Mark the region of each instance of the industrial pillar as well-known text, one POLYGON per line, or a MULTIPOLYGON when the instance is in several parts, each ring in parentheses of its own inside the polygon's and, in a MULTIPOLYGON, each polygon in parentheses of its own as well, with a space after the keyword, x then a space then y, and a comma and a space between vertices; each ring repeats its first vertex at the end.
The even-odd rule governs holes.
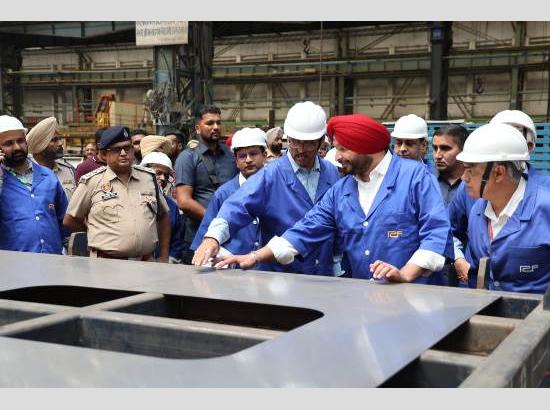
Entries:
MULTIPOLYGON (((519 70, 518 61, 516 56, 512 61, 511 79, 510 100, 510 109, 514 109, 521 110, 522 106, 522 97, 521 92, 523 89, 524 77, 524 73, 519 70)), ((526 22, 514 22, 512 23, 514 30, 514 47, 523 47, 525 42, 526 32, 526 22)))
POLYGON ((448 57, 452 42, 452 22, 434 22, 431 28, 431 78, 430 107, 430 120, 447 120, 448 85, 448 57))
POLYGON ((306 100, 307 92, 307 87, 306 83, 300 83, 299 86, 299 100, 302 101, 306 100))
POLYGON ((177 100, 176 80, 177 58, 177 49, 181 46, 155 46, 153 53, 153 63, 154 67, 153 82, 154 87, 161 97, 157 99, 157 115, 154 115, 155 121, 156 134, 162 135, 171 128, 174 121, 173 114, 174 104, 177 100))
MULTIPOLYGON (((350 103, 346 101, 346 98, 353 97, 354 83, 353 78, 346 76, 351 70, 349 64, 345 63, 339 64, 339 74, 337 88, 336 112, 338 115, 349 114, 353 114, 353 101, 350 103)), ((340 32, 338 36, 337 58, 345 61, 348 57, 349 45, 349 32, 340 32)))
POLYGON ((269 128, 271 128, 275 127, 275 114, 276 110, 275 97, 275 90, 274 83, 270 82, 271 83, 267 83, 267 94, 266 98, 268 103, 268 116, 267 121, 269 128))
POLYGON ((194 118, 201 104, 211 104, 213 100, 212 83, 213 35, 212 22, 189 22, 187 44, 171 46, 155 46, 154 51, 154 89, 148 93, 148 106, 155 120, 156 132, 160 134, 169 129, 176 129, 183 130, 189 135, 193 129, 194 118))
POLYGON ((513 58, 515 63, 512 67, 511 74, 510 109, 515 110, 522 110, 522 98, 521 91, 523 88, 523 81, 524 73, 521 72, 517 64, 517 58, 513 58))
POLYGON ((345 77, 343 84, 343 115, 353 114, 354 108, 354 101, 353 97, 355 96, 354 89, 355 91, 355 83, 353 78, 345 77))
POLYGON ((337 114, 339 115, 343 115, 344 113, 344 98, 345 82, 345 78, 341 75, 339 78, 338 76, 337 97, 337 114))
POLYGON ((514 46, 517 47, 523 47, 525 42, 526 34, 526 22, 514 22, 512 23, 514 30, 514 46))
POLYGON ((238 106, 238 110, 236 107, 236 114, 235 119, 234 117, 236 123, 241 123, 242 121, 243 115, 243 101, 244 91, 245 85, 241 84, 237 84, 236 90, 235 101, 237 101, 238 106))
POLYGON ((59 97, 58 92, 56 89, 52 94, 52 99, 53 105, 52 103, 53 109, 53 115, 58 121, 60 120, 59 115, 59 97))
POLYGON ((329 116, 331 117, 335 115, 336 115, 336 103, 335 98, 337 94, 337 90, 336 81, 335 77, 331 77, 329 81, 330 86, 329 89, 330 89, 329 96, 329 116))
POLYGON ((79 123, 80 121, 78 105, 77 87, 73 85, 71 88, 72 108, 72 113, 73 111, 72 118, 72 122, 75 123, 79 123))
POLYGON ((0 109, 2 113, 5 113, 22 119, 22 91, 19 76, 11 75, 9 71, 18 71, 22 64, 21 50, 14 45, 6 44, 0 44, 0 109))

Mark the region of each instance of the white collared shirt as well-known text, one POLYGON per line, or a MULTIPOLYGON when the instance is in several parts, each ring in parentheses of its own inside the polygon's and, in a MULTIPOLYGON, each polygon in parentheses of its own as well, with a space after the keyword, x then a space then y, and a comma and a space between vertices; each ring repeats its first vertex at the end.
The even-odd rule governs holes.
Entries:
POLYGON ((369 174, 369 181, 367 182, 363 181, 356 176, 353 176, 357 182, 358 186, 359 202, 365 214, 368 215, 377 193, 389 168, 392 157, 391 153, 388 151, 380 162, 369 174))
POLYGON ((239 173, 238 182, 239 182, 239 186, 241 186, 246 182, 247 178, 246 179, 242 173, 239 173))
POLYGON ((499 233, 516 210, 525 195, 526 185, 525 179, 522 177, 516 189, 508 202, 497 218, 497 216, 490 202, 488 201, 485 209, 484 214, 487 217, 491 224, 493 235, 493 239, 496 238, 499 233))

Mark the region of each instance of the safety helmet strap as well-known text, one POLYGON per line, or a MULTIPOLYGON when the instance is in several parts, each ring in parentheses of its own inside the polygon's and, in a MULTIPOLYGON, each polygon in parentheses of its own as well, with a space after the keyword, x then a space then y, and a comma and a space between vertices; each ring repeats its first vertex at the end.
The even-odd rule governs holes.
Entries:
POLYGON ((481 181, 480 186, 480 198, 483 198, 483 193, 490 176, 490 174, 493 168, 494 162, 488 162, 486 165, 481 181))

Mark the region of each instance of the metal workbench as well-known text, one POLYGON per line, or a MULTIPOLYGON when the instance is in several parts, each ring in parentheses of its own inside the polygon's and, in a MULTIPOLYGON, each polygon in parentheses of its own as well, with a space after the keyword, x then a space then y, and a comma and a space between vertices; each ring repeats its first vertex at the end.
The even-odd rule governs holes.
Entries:
POLYGON ((550 311, 543 310, 540 296, 536 296, 409 284, 387 284, 372 281, 250 271, 197 269, 186 266, 0 251, 0 386, 27 387, 259 387, 528 386, 538 385, 550 363, 550 311))

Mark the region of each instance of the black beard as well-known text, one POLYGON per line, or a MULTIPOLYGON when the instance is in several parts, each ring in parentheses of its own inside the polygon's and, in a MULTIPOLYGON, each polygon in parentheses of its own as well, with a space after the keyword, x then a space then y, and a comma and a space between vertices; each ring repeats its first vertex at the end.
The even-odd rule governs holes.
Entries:
POLYGON ((42 152, 42 158, 47 161, 53 161, 58 158, 57 153, 56 151, 52 151, 46 150, 42 152))
POLYGON ((55 159, 62 159, 64 154, 64 151, 62 146, 59 146, 59 147, 55 153, 55 159))
POLYGON ((135 151, 134 155, 135 157, 135 161, 136 159, 137 163, 141 163, 142 159, 142 156, 141 152, 135 151))
POLYGON ((277 154, 281 153, 283 146, 281 142, 280 144, 272 144, 270 148, 272 153, 277 154))
POLYGON ((25 162, 27 158, 27 154, 23 151, 18 151, 10 155, 6 155, 4 160, 7 166, 11 168, 15 168, 25 162))

